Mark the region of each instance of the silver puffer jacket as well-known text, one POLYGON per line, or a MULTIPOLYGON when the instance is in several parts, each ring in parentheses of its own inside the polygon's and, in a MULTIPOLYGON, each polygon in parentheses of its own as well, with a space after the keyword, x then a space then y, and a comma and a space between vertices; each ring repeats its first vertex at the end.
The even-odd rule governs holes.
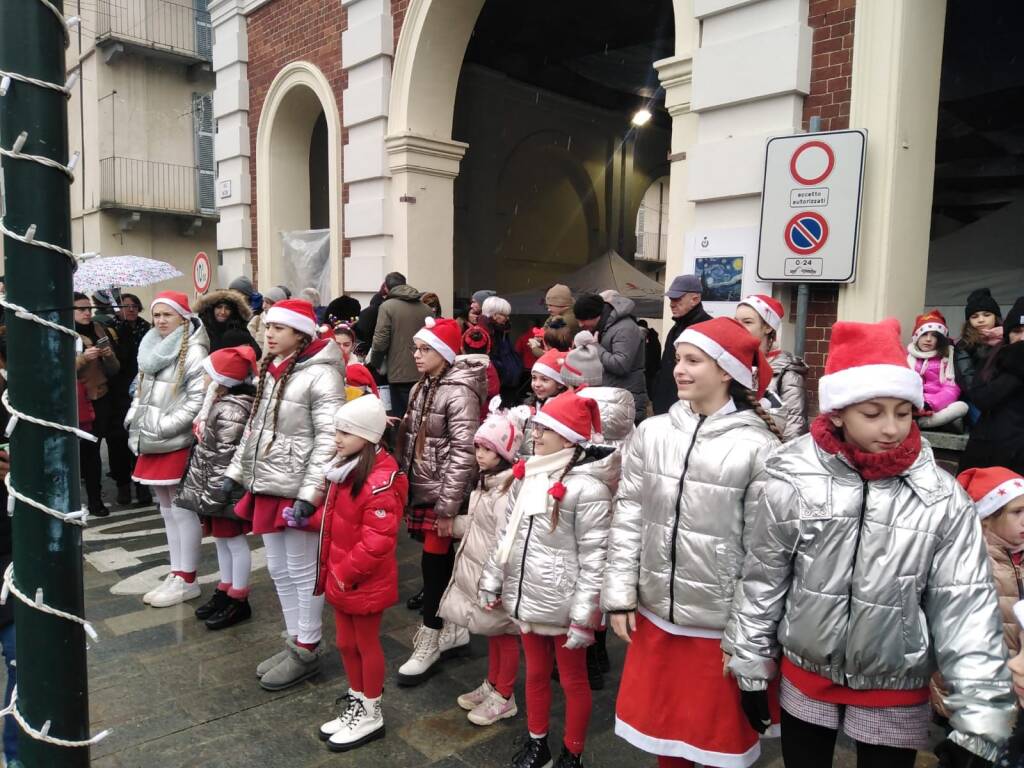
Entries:
MULTIPOLYGON (((509 616, 546 634, 565 633, 571 625, 595 628, 600 624, 599 598, 605 565, 608 531, 611 520, 611 492, 607 484, 619 473, 618 450, 606 456, 610 461, 585 459, 570 470, 563 480, 567 492, 560 504, 559 521, 553 532, 549 514, 524 515, 507 561, 503 567, 496 563, 496 552, 492 552, 480 580, 480 589, 501 594, 502 605, 509 616)), ((510 489, 506 515, 497 532, 496 541, 502 542, 521 482, 516 480, 510 489)), ((594 452, 607 453, 607 448, 594 448, 594 452)))
MULTIPOLYGON (((602 427, 601 433, 603 438, 600 444, 620 449, 632 436, 635 430, 635 402, 632 394, 627 390, 615 387, 588 387, 577 390, 579 396, 595 400, 598 404, 602 427)), ((617 469, 622 463, 619 451, 595 462, 595 468, 609 478, 607 482, 613 496, 617 492, 619 479, 618 472, 611 472, 603 465, 614 462, 617 469)))
POLYGON ((278 411, 276 436, 273 432, 273 412, 281 381, 266 373, 262 392, 246 434, 235 452, 226 474, 252 493, 306 501, 316 506, 323 500, 325 471, 335 455, 333 416, 345 400, 344 381, 341 371, 341 354, 336 344, 330 342, 297 361, 284 386, 278 411))
POLYGON ((623 451, 621 480, 615 503, 602 601, 606 612, 634 610, 641 606, 661 619, 686 627, 722 630, 728 618, 754 516, 758 491, 763 481, 762 467, 767 455, 780 443, 752 409, 707 417, 696 415, 685 401, 673 404, 669 413, 644 420, 623 451))
POLYGON ((1015 707, 1011 691, 995 589, 978 518, 968 497, 952 477, 938 467, 926 442, 914 464, 901 476, 865 483, 845 460, 824 452, 809 434, 790 443, 767 461, 765 484, 733 614, 723 640, 723 650, 734 655, 730 665, 742 690, 762 690, 775 675, 780 651, 795 665, 851 689, 925 689, 936 663, 952 693, 947 699, 954 742, 990 760, 995 757, 996 745, 1010 733, 1015 707))
MULTIPOLYGON (((777 396, 783 406, 779 411, 778 418, 783 434, 783 440, 787 442, 808 432, 805 378, 809 368, 802 360, 785 351, 781 351, 770 360, 773 376, 768 389, 777 396)), ((772 415, 776 416, 773 409, 772 415)))
POLYGON ((413 389, 406 414, 399 428, 396 457, 409 478, 409 502, 411 506, 432 506, 438 517, 455 517, 470 493, 476 478, 477 467, 474 446, 474 436, 481 423, 480 414, 486 395, 486 364, 471 355, 457 358, 454 364, 438 379, 420 383, 413 389), (422 456, 415 457, 416 436, 422 424, 424 431, 422 456), (426 410, 428 400, 431 408, 426 410))
POLYGON ((202 435, 195 446, 189 460, 189 466, 174 503, 178 506, 202 515, 234 519, 232 500, 222 490, 224 474, 241 439, 253 404, 252 387, 245 387, 240 393, 220 395, 210 408, 202 435))
MULTIPOLYGON (((208 356, 209 340, 206 330, 198 320, 192 319, 182 379, 178 384, 177 359, 154 375, 139 373, 135 397, 126 420, 129 425, 129 446, 136 455, 168 453, 190 447, 193 443, 192 423, 202 406, 205 394, 202 361, 208 356)), ((154 328, 147 333, 157 333, 154 328)))

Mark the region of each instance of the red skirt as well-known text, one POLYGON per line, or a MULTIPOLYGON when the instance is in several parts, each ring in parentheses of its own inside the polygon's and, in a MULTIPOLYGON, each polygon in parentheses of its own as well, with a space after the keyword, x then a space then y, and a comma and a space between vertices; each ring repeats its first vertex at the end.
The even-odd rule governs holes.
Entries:
POLYGON ((143 485, 176 485, 183 479, 188 463, 190 449, 183 448, 169 453, 153 454, 145 454, 138 456, 132 476, 132 480, 143 485))
POLYGON ((228 539, 247 534, 253 529, 250 521, 218 517, 199 516, 202 527, 203 536, 211 536, 215 538, 228 539))
MULTIPOLYGON (((703 765, 730 768, 746 768, 756 762, 760 755, 759 734, 751 728, 742 710, 738 685, 731 676, 723 676, 720 639, 674 635, 666 632, 641 615, 637 615, 637 630, 628 649, 616 706, 616 734, 640 749, 656 755, 680 757, 703 765)), ((773 685, 771 698, 773 721, 778 722, 777 691, 773 685)))
MULTIPOLYGON (((282 531, 288 528, 283 516, 284 509, 294 505, 294 499, 265 495, 255 495, 250 492, 246 492, 239 501, 234 508, 235 515, 251 523, 251 532, 255 534, 264 534, 282 531)), ((320 529, 323 512, 322 505, 309 519, 306 526, 303 530, 315 533, 320 529)))

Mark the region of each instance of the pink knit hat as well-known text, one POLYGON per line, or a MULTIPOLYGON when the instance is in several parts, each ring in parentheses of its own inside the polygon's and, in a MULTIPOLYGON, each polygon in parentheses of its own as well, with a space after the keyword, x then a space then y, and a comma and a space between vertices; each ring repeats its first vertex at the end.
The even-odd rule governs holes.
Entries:
POLYGON ((524 437, 525 414, 521 412, 520 408, 514 408, 510 411, 500 409, 501 398, 495 395, 490 404, 490 414, 476 432, 474 439, 474 444, 490 448, 509 463, 514 462, 524 437))

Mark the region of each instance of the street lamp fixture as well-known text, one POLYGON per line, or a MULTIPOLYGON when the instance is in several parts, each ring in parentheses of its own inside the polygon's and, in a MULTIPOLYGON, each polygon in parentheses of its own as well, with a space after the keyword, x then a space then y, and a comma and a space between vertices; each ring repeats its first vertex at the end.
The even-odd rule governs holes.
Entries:
POLYGON ((652 114, 647 108, 642 108, 635 112, 631 120, 632 124, 637 127, 641 127, 647 124, 652 118, 652 114))

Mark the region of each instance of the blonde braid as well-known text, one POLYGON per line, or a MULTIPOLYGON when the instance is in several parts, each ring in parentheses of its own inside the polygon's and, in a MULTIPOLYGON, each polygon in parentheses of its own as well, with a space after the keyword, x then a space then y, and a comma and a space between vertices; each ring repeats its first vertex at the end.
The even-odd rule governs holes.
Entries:
POLYGON ((285 388, 290 377, 299 359, 312 340, 309 336, 302 334, 302 340, 293 357, 289 360, 287 368, 283 374, 278 384, 273 408, 272 421, 272 431, 271 438, 267 445, 265 452, 269 450, 276 438, 277 426, 279 409, 285 388))
MULTIPOLYGON (((577 444, 574 449, 573 455, 570 461, 561 474, 557 482, 562 483, 567 474, 573 469, 582 457, 584 452, 582 447, 577 444)), ((560 514, 560 500, 556 498, 553 506, 552 523, 551 531, 553 534, 558 525, 560 514)))
POLYGON ((176 379, 172 391, 172 395, 176 393, 184 379, 185 365, 189 343, 190 332, 191 328, 190 322, 186 317, 183 331, 182 342, 179 351, 176 368, 176 379))
POLYGON ((753 390, 745 389, 744 394, 746 400, 757 415, 764 421, 768 428, 780 441, 784 440, 782 432, 777 425, 774 420, 765 410, 753 390))

